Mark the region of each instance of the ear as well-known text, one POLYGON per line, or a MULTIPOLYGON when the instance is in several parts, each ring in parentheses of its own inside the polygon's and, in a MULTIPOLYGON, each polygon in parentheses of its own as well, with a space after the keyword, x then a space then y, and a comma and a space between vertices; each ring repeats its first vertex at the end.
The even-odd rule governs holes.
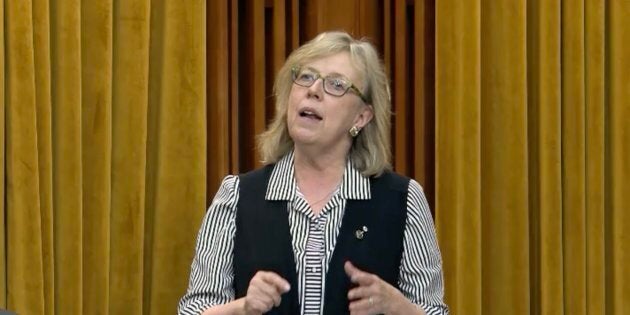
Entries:
POLYGON ((364 127, 372 120, 374 116, 374 112, 373 107, 372 105, 366 105, 361 107, 361 109, 356 117, 353 125, 358 127, 362 129, 364 127))

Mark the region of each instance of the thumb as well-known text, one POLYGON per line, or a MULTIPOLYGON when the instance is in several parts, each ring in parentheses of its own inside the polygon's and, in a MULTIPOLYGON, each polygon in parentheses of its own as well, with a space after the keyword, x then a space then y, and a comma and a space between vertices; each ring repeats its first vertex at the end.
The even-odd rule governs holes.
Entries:
POLYGON ((361 270, 356 267, 349 261, 347 261, 344 265, 344 269, 347 275, 352 278, 353 275, 356 274, 361 271, 361 270))

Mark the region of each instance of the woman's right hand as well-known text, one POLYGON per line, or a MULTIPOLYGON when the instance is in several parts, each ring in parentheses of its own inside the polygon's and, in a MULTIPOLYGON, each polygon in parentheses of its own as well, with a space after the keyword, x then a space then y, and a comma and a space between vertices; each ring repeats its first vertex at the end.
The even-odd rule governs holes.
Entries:
POLYGON ((275 306, 279 306, 281 302, 281 295, 289 291, 290 289, 290 284, 284 279, 274 272, 258 271, 250 281, 246 296, 244 298, 244 315, 261 315, 271 310, 275 306))

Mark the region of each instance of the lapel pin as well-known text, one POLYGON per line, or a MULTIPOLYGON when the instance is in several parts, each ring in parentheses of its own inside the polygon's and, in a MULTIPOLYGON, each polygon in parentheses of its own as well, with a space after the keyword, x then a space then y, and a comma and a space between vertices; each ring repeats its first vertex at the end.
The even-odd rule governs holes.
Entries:
POLYGON ((365 226, 364 225, 361 229, 357 229, 355 232, 355 237, 360 240, 364 238, 365 235, 364 234, 368 232, 368 228, 365 226))

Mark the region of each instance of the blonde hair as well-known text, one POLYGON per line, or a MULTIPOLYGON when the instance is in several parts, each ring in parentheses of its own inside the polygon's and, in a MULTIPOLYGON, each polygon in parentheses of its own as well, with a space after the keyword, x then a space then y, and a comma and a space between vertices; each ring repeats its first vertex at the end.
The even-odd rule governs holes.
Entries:
POLYGON ((352 63, 363 79, 364 83, 363 93, 372 107, 374 117, 361 131, 353 141, 349 154, 354 166, 365 176, 379 176, 386 170, 391 169, 390 133, 391 125, 391 102, 389 84, 383 65, 374 46, 365 40, 357 40, 344 32, 335 31, 322 33, 290 54, 282 68, 278 72, 274 85, 274 95, 276 99, 274 118, 267 130, 257 137, 258 147, 264 164, 275 163, 293 149, 293 141, 289 135, 287 124, 287 109, 290 92, 293 84, 292 77, 292 67, 299 66, 317 59, 322 58, 342 52, 348 52, 352 63))

